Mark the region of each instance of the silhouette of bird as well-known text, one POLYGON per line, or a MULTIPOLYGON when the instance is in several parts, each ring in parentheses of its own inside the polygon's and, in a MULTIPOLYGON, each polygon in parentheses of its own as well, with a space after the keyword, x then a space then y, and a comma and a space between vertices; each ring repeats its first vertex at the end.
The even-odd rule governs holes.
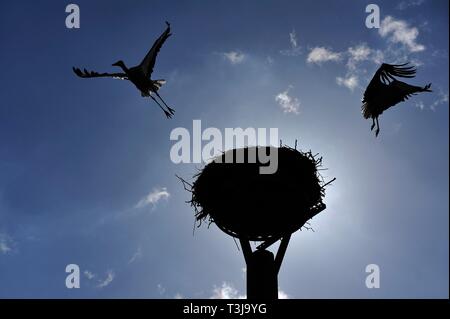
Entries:
POLYGON ((430 89, 431 83, 423 87, 413 86, 395 79, 394 76, 406 78, 412 78, 415 76, 416 70, 414 66, 408 66, 409 63, 394 65, 383 63, 377 71, 364 92, 362 112, 365 119, 372 118, 373 124, 372 122, 371 130, 373 130, 376 122, 377 127, 375 135, 378 136, 380 129, 378 118, 384 111, 393 106, 408 99, 412 95, 414 95, 419 92, 433 92, 430 89))
POLYGON ((100 73, 93 71, 89 71, 85 69, 82 71, 78 68, 73 67, 73 70, 78 77, 85 78, 108 77, 131 81, 140 91, 142 97, 151 97, 164 112, 167 118, 171 118, 175 111, 166 104, 159 94, 158 91, 165 82, 163 79, 153 80, 151 78, 157 55, 164 43, 171 34, 170 31, 170 25, 166 20, 167 27, 166 29, 155 42, 147 54, 139 65, 129 68, 125 64, 122 60, 120 60, 111 65, 119 67, 123 70, 123 73, 100 73), (162 102, 166 108, 164 108, 152 94, 156 95, 162 102))

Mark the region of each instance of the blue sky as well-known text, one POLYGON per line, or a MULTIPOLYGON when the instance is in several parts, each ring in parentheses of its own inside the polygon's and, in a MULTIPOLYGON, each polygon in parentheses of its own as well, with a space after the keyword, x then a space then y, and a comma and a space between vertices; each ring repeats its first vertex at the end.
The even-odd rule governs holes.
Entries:
POLYGON ((137 1, 131 2, 76 1, 81 11, 81 29, 65 28, 65 3, 21 1, 1 5, 0 18, 1 59, 3 63, 0 115, 0 297, 119 298, 189 298, 236 297, 245 294, 245 263, 233 240, 214 227, 201 227, 192 233, 194 223, 193 210, 184 202, 190 198, 174 174, 190 179, 201 164, 173 164, 168 154, 174 142, 169 139, 170 131, 178 126, 192 130, 192 119, 201 119, 203 127, 279 128, 279 137, 291 146, 297 138, 300 148, 323 154, 327 178, 338 178, 325 195, 326 210, 311 221, 314 232, 304 230, 293 235, 279 277, 279 289, 290 298, 448 298, 449 204, 448 1, 428 0, 377 1, 381 11, 381 29, 365 28, 367 1, 137 1), (417 77, 408 82, 422 86, 432 81, 433 93, 418 95, 384 113, 380 118, 381 133, 376 139, 360 112, 362 91, 381 62, 398 63, 411 61, 418 66, 417 77), (130 66, 137 64, 165 27, 164 20, 171 21, 173 34, 161 50, 153 76, 169 81, 159 92, 177 110, 173 120, 166 120, 160 111, 128 82, 105 79, 80 80, 71 71, 72 65, 100 71, 113 71, 111 64, 121 58, 130 66), (80 289, 65 288, 65 266, 72 263, 78 264, 82 273, 80 289), (367 290, 365 266, 374 263, 381 267, 381 288, 367 290))

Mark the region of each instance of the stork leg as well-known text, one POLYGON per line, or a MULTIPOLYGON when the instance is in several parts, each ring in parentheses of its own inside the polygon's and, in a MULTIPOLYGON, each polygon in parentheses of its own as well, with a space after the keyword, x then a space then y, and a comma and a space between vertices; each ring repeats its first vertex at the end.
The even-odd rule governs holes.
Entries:
POLYGON ((379 122, 378 121, 378 117, 376 117, 376 121, 377 127, 375 134, 377 138, 378 135, 380 130, 379 122))
POLYGON ((372 122, 371 131, 374 129, 375 125, 375 120, 376 119, 372 118, 373 124, 372 122))
POLYGON ((157 104, 163 111, 165 114, 167 118, 171 118, 172 116, 172 114, 170 113, 162 107, 162 106, 151 94, 150 96, 157 104))
POLYGON ((163 103, 167 108, 172 115, 174 114, 175 110, 169 107, 162 98, 156 90, 155 92, 154 92, 163 103))

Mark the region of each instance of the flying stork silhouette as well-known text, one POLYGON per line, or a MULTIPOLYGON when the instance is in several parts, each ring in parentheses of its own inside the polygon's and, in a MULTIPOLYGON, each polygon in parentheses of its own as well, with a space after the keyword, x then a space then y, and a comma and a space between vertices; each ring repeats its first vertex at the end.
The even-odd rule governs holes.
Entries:
POLYGON ((394 65, 383 63, 377 71, 364 92, 362 112, 365 119, 372 118, 373 123, 370 130, 373 130, 376 122, 377 127, 375 135, 378 136, 380 129, 378 118, 384 111, 393 106, 408 99, 412 95, 414 95, 419 92, 432 92, 431 88, 431 83, 423 87, 414 86, 395 79, 394 76, 406 78, 412 78, 415 76, 416 70, 414 66, 408 66, 408 63, 394 65))
POLYGON ((171 118, 175 111, 175 110, 169 107, 161 97, 158 92, 160 88, 166 81, 161 79, 155 80, 150 79, 153 70, 158 52, 164 43, 171 34, 170 31, 170 25, 166 20, 167 27, 166 29, 155 42, 147 54, 139 65, 129 68, 125 64, 122 59, 111 65, 120 67, 123 71, 123 73, 100 73, 93 71, 89 71, 85 69, 82 71, 78 68, 72 67, 75 74, 82 78, 110 77, 113 78, 131 81, 140 91, 142 97, 151 97, 164 112, 167 118, 171 118), (155 94, 162 102, 166 108, 164 108, 152 94, 155 94))

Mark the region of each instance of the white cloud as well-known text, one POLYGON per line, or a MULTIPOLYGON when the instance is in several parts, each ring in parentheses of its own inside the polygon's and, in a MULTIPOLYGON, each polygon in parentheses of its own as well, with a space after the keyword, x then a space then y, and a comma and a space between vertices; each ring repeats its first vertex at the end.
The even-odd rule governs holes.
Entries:
POLYGON ((182 294, 178 293, 176 293, 174 297, 174 299, 184 299, 184 296, 182 294))
POLYGON ((96 278, 96 275, 90 271, 89 270, 85 270, 84 273, 85 276, 90 280, 92 280, 95 276, 96 278))
POLYGON ((394 43, 398 43, 402 44, 406 46, 410 52, 419 52, 425 50, 425 46, 421 44, 417 43, 417 39, 419 32, 416 27, 410 27, 406 21, 402 20, 398 20, 390 16, 386 16, 383 20, 379 29, 379 33, 383 38, 387 37, 390 42, 394 43))
POLYGON ((298 98, 290 96, 289 93, 289 89, 293 86, 289 86, 286 90, 282 92, 275 96, 275 99, 282 109, 284 113, 290 113, 299 114, 300 102, 298 98))
POLYGON ((430 109, 433 111, 435 111, 437 106, 441 105, 442 104, 448 104, 449 100, 449 96, 448 92, 444 92, 440 87, 438 93, 438 98, 430 105, 430 109))
POLYGON ((421 110, 422 112, 425 108, 425 105, 423 101, 416 101, 415 104, 415 106, 421 110))
POLYGON ((349 47, 348 50, 349 57, 347 63, 347 67, 350 69, 354 69, 356 68, 358 63, 369 59, 372 52, 372 51, 367 45, 363 43, 354 47, 349 47))
POLYGON ((296 32, 295 30, 291 30, 293 31, 289 33, 289 37, 292 48, 294 48, 298 47, 298 45, 296 36, 296 32))
POLYGON ((225 282, 224 281, 220 287, 214 286, 213 291, 213 295, 209 298, 212 299, 244 299, 247 297, 244 295, 240 295, 238 291, 230 284, 225 282))
POLYGON ((5 254, 10 252, 11 250, 11 249, 5 241, 1 240, 0 241, 0 253, 1 253, 5 254))
POLYGON ((343 77, 338 77, 337 76, 336 81, 338 85, 346 87, 352 91, 357 87, 358 87, 359 83, 358 77, 355 75, 349 75, 351 76, 343 77))
MULTIPOLYGON (((416 57, 411 57, 412 54, 425 50, 425 46, 417 42, 419 34, 418 29, 409 25, 406 21, 396 19, 391 16, 387 16, 382 22, 379 31, 379 35, 386 41, 386 46, 383 50, 370 48, 366 43, 360 43, 356 45, 348 47, 346 51, 340 52, 334 52, 324 47, 318 47, 311 49, 306 62, 320 64, 326 61, 335 61, 339 62, 345 59, 345 75, 336 77, 336 83, 340 86, 347 88, 352 91, 358 88, 362 88, 360 82, 368 82, 373 74, 369 74, 369 70, 373 67, 368 65, 373 63, 379 66, 384 62, 395 63, 403 63, 410 61, 413 65, 418 66, 424 64, 416 57)), ((417 106, 423 108, 419 103, 417 106)))
POLYGON ((379 50, 374 50, 364 43, 360 43, 360 44, 350 47, 344 52, 334 52, 322 47, 317 47, 312 49, 308 57, 307 62, 320 64, 321 62, 328 61, 340 61, 346 58, 346 75, 336 77, 336 83, 340 86, 346 87, 352 91, 358 87, 359 87, 359 78, 367 73, 366 69, 360 65, 363 62, 371 61, 377 63, 383 60, 383 52, 379 50))
POLYGON ((378 65, 379 64, 381 65, 383 63, 385 56, 384 52, 380 50, 376 49, 378 50, 373 51, 372 57, 372 61, 376 64, 378 65))
POLYGON ((96 287, 99 288, 103 288, 107 286, 113 281, 115 277, 115 273, 111 270, 106 271, 106 277, 103 279, 99 278, 99 276, 93 272, 89 270, 85 270, 83 273, 86 278, 91 281, 92 280, 96 283, 97 283, 96 287))
MULTIPOLYGON (((444 92, 440 87, 437 92, 437 97, 432 103, 428 105, 428 109, 435 111, 438 106, 444 104, 448 104, 449 100, 449 96, 448 92, 444 92)), ((422 111, 426 109, 427 105, 421 100, 417 101, 416 101, 414 105, 422 111)))
POLYGON ((143 254, 142 255, 142 251, 141 247, 138 247, 136 251, 132 256, 128 262, 128 264, 130 264, 141 258, 143 254))
POLYGON ((238 64, 243 62, 245 58, 246 57, 244 53, 237 51, 232 51, 228 52, 222 53, 223 57, 227 59, 231 64, 238 64))
POLYGON ((288 294, 287 294, 283 291, 279 290, 278 293, 278 298, 281 299, 288 299, 290 298, 288 294))
POLYGON ((13 250, 13 241, 9 236, 4 233, 0 233, 0 254, 7 254, 12 252, 13 250))
POLYGON ((361 43, 357 45, 348 48, 346 54, 347 59, 346 68, 346 75, 342 77, 341 75, 336 78, 336 83, 340 86, 345 87, 352 91, 359 87, 360 78, 368 80, 367 75, 367 62, 374 63, 378 65, 382 63, 385 55, 383 51, 379 50, 375 50, 371 48, 365 43, 361 43))
POLYGON ((107 270, 107 275, 105 279, 102 282, 101 280, 97 286, 99 288, 103 288, 107 286, 113 281, 115 277, 115 273, 111 270, 109 270, 108 272, 107 270))
POLYGON ((448 59, 449 55, 448 51, 444 49, 434 49, 431 55, 433 58, 448 59))
POLYGON ((287 56, 296 56, 300 55, 301 51, 301 49, 298 43, 296 32, 297 31, 293 30, 289 33, 289 40, 291 48, 287 50, 281 50, 280 53, 287 56))
POLYGON ((399 3, 397 7, 398 10, 403 10, 407 9, 411 7, 416 7, 421 5, 426 1, 424 0, 404 0, 399 3))
POLYGON ((332 51, 324 47, 316 47, 312 49, 308 55, 307 60, 308 63, 312 63, 321 64, 322 62, 333 61, 339 61, 341 58, 341 53, 335 52, 332 51))
POLYGON ((164 199, 168 199, 170 195, 169 191, 168 193, 166 186, 161 188, 155 188, 146 196, 139 201, 135 206, 135 208, 142 208, 149 205, 156 205, 160 200, 164 199))
POLYGON ((410 58, 409 56, 410 52, 408 47, 399 47, 390 42, 385 50, 373 49, 365 43, 360 43, 358 44, 347 48, 347 50, 339 53, 330 51, 323 48, 316 48, 312 50, 307 62, 320 64, 320 62, 332 59, 339 61, 345 60, 345 70, 346 68, 345 76, 340 76, 336 77, 336 83, 340 86, 347 88, 352 91, 360 87, 361 89, 360 82, 365 82, 370 80, 372 74, 368 75, 369 64, 373 63, 379 66, 386 60, 395 63, 403 63, 410 60, 412 64, 417 66, 423 64, 418 59, 410 58))
MULTIPOLYGON (((213 293, 210 299, 246 299, 246 295, 244 294, 240 294, 238 290, 236 289, 230 284, 224 281, 220 287, 214 286, 213 291, 213 293)), ((287 299, 290 297, 284 291, 280 290, 278 292, 278 298, 281 299, 287 299)))
POLYGON ((163 295, 166 291, 165 287, 161 286, 163 285, 159 283, 158 285, 157 283, 157 288, 159 295, 163 295))

